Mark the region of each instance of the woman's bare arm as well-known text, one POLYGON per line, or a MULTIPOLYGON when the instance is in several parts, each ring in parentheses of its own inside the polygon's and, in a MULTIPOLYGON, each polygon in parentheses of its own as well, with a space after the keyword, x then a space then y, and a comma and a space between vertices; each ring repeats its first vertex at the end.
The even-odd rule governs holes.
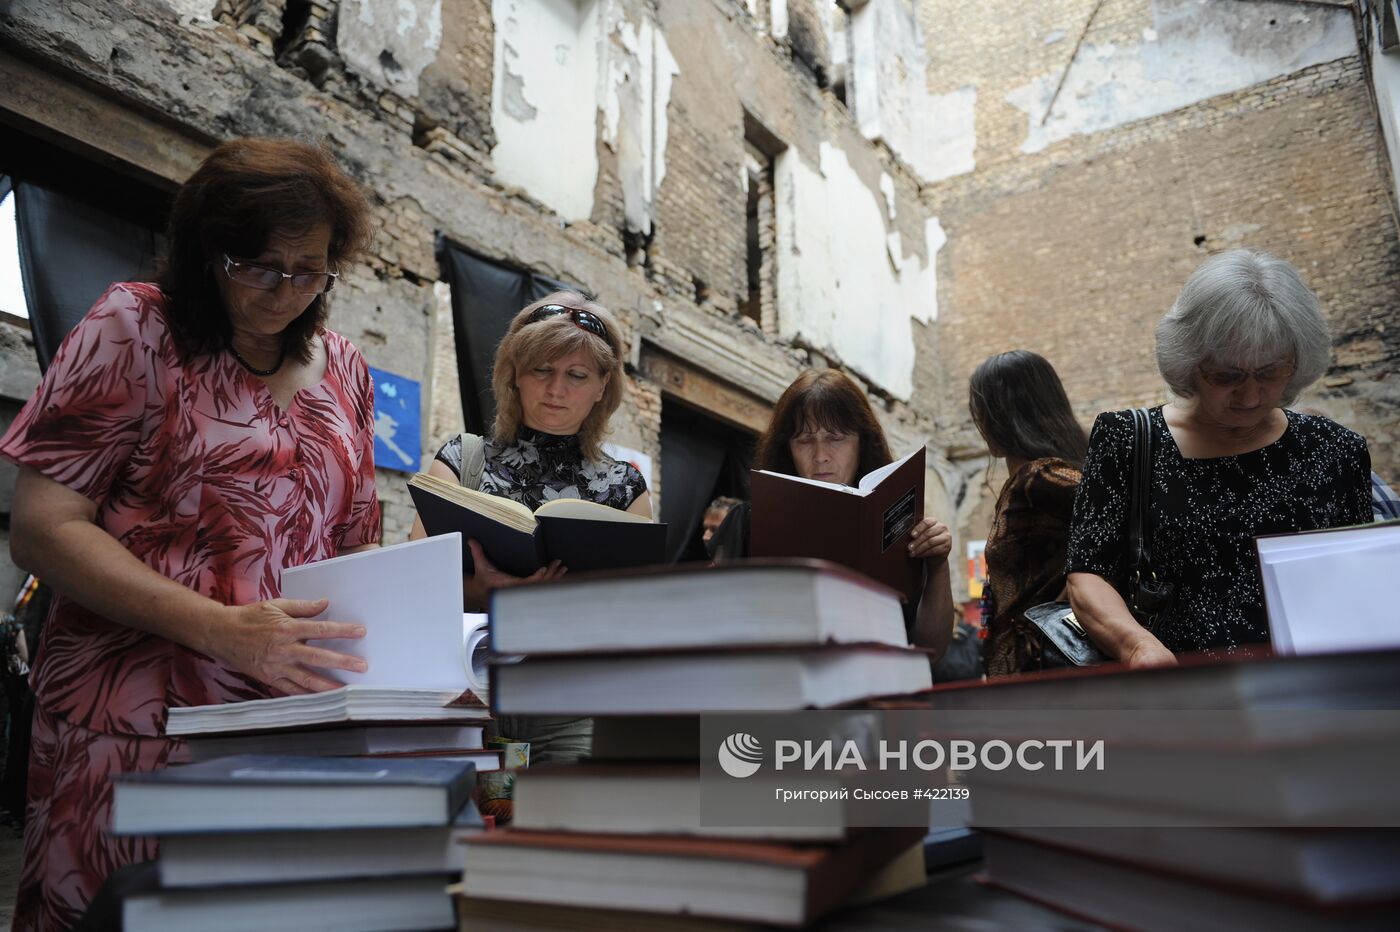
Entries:
POLYGON ((97 505, 89 499, 29 467, 21 467, 16 485, 11 524, 11 551, 14 561, 70 599, 108 619, 191 648, 286 692, 303 692, 334 688, 342 685, 307 666, 363 671, 364 660, 307 644, 306 640, 363 636, 363 626, 335 622, 302 620, 324 611, 326 600, 310 601, 280 599, 227 607, 162 575, 137 558, 95 522, 97 505))
POLYGON ((947 560, 929 560, 925 583, 916 612, 914 628, 911 640, 914 646, 930 650, 930 663, 937 663, 946 652, 952 637, 956 621, 956 615, 951 587, 951 574, 947 560))
POLYGON ((1094 643, 1107 654, 1133 668, 1176 665, 1175 655, 1135 619, 1115 588, 1104 578, 1093 573, 1077 572, 1068 575, 1069 597, 1076 616, 1094 643))

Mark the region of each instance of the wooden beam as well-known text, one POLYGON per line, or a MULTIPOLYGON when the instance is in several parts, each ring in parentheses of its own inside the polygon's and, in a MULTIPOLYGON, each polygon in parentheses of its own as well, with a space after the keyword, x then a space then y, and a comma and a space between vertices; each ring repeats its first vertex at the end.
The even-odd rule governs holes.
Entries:
POLYGON ((642 375, 659 386, 663 394, 697 409, 727 424, 758 434, 766 430, 771 416, 771 404, 693 365, 664 352, 644 342, 640 351, 639 371, 642 375))
POLYGON ((212 145, 96 92, 61 73, 40 66, 0 48, 0 121, 96 162, 166 190, 173 190, 186 180, 211 149, 212 145))

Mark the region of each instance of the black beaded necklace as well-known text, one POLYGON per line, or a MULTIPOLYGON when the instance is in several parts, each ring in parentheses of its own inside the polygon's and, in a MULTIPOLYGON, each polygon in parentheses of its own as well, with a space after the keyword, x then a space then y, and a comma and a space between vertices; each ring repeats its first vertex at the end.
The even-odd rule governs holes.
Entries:
POLYGON ((285 344, 276 362, 270 369, 260 369, 254 366, 241 356, 231 342, 228 348, 237 362, 249 372, 260 377, 269 377, 275 374, 280 368, 285 360, 286 350, 285 344))

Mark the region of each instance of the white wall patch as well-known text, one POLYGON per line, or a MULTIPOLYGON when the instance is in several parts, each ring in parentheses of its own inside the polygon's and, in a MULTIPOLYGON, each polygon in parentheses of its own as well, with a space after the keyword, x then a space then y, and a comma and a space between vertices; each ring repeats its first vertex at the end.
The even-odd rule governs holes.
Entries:
POLYGON ((850 165, 844 151, 825 142, 821 145, 819 171, 805 164, 793 148, 776 159, 779 337, 828 349, 867 380, 905 401, 911 396, 915 353, 911 320, 930 321, 936 316, 936 249, 944 239, 936 218, 925 226, 930 248, 927 257, 905 254, 899 235, 887 231, 887 207, 881 194, 871 190, 850 165))
POLYGON ((591 216, 598 171, 596 147, 597 130, 600 12, 603 0, 491 0, 495 37, 495 70, 492 91, 492 125, 497 141, 491 153, 498 180, 517 185, 569 221, 587 220, 591 216))
POLYGON ((1246 88, 1314 65, 1355 54, 1357 49, 1350 11, 1312 7, 1308 15, 1301 14, 1293 4, 1263 0, 1243 4, 1232 0, 1153 0, 1154 27, 1143 32, 1143 43, 1131 45, 1085 44, 1072 64, 1047 120, 1042 124, 1061 72, 1045 74, 1011 92, 1005 99, 1027 114, 1028 133, 1020 151, 1031 153, 1070 136, 1094 133, 1194 104, 1210 97, 1246 88))

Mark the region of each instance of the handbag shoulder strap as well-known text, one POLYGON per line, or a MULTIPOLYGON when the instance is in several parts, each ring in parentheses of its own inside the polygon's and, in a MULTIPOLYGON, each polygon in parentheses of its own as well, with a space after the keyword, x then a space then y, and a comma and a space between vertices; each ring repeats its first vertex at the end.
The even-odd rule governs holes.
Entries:
POLYGON ((465 432, 460 435, 462 457, 459 481, 462 486, 474 490, 479 490, 485 463, 485 442, 482 436, 465 432))
POLYGON ((1131 500, 1129 516, 1129 541, 1130 571, 1146 570, 1151 564, 1149 537, 1150 519, 1149 508, 1152 461, 1150 412, 1148 408, 1133 409, 1134 428, 1133 461, 1131 483, 1131 500))

